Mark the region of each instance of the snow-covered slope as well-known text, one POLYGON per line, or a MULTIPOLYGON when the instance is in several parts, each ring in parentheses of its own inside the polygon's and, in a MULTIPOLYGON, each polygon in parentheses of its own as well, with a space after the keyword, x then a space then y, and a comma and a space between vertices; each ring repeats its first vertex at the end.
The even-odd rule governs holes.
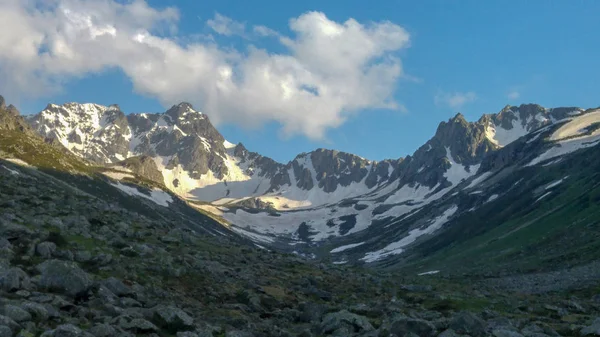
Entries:
POLYGON ((92 104, 69 103, 61 106, 51 104, 41 113, 30 118, 31 124, 43 135, 57 140, 75 154, 98 163, 115 165, 135 156, 149 157, 162 176, 164 185, 179 195, 191 200, 211 203, 194 205, 217 214, 228 221, 233 229, 258 241, 273 243, 281 239, 294 246, 343 238, 356 238, 342 244, 343 252, 369 246, 371 250, 364 257, 363 261, 373 261, 402 252, 413 241, 437 231, 457 213, 464 212, 459 203, 448 203, 464 193, 483 198, 480 204, 492 203, 502 198, 502 192, 490 193, 479 188, 502 166, 526 157, 531 166, 599 143, 597 128, 600 113, 574 108, 547 109, 533 104, 506 107, 496 114, 485 115, 477 122, 469 122, 460 114, 440 124, 434 136, 410 156, 396 160, 370 161, 352 154, 323 149, 301 154, 285 165, 227 141, 211 124, 209 118, 186 103, 177 104, 164 113, 125 114, 115 105, 108 107, 92 104), (376 249, 365 243, 361 233, 372 235, 374 231, 398 231, 396 240, 376 249), (430 215, 416 227, 395 229, 403 220, 424 212, 430 215), (516 145, 527 147, 527 151, 514 153, 516 145))

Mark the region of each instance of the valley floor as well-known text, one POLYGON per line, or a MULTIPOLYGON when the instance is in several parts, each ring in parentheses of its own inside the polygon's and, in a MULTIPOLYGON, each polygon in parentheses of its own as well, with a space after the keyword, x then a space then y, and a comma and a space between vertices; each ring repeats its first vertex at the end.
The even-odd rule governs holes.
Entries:
POLYGON ((153 201, 142 198, 131 203, 117 204, 67 186, 64 182, 38 170, 1 161, 0 168, 0 336, 42 336, 46 337, 85 336, 204 336, 418 336, 579 336, 600 334, 600 292, 597 283, 598 263, 556 273, 489 278, 446 274, 408 275, 401 271, 387 272, 306 261, 294 255, 269 251, 220 234, 200 233, 160 213, 148 217, 136 207, 153 201))

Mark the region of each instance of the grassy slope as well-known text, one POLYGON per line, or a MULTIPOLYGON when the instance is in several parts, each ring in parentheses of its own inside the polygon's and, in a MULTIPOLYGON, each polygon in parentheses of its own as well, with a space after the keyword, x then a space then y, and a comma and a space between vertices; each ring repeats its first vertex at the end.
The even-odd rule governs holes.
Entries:
POLYGON ((492 204, 483 207, 474 212, 466 213, 452 223, 444 233, 417 248, 416 261, 405 264, 410 268, 422 270, 442 269, 442 270, 486 272, 491 271, 531 271, 548 270, 587 262, 600 259, 600 185, 600 164, 598 160, 597 149, 593 148, 577 155, 567 162, 543 168, 529 169, 506 179, 501 189, 507 190, 517 181, 522 179, 521 187, 512 190, 492 204), (542 188, 551 182, 561 179, 566 176, 570 176, 563 183, 549 190, 542 188), (539 195, 549 191, 553 192, 537 202, 539 195), (537 195, 531 194, 534 190, 538 191, 537 195))

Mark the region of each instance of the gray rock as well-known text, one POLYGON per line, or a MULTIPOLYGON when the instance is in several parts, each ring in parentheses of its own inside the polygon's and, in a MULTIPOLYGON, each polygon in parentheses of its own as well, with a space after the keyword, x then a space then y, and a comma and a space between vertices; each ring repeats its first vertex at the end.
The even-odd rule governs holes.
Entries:
POLYGON ((103 323, 105 324, 98 324, 93 327, 89 330, 90 333, 96 337, 108 337, 115 336, 117 332, 115 328, 108 324, 103 323))
POLYGON ((19 332, 15 337, 35 337, 36 335, 30 331, 36 331, 35 326, 32 326, 28 329, 24 329, 19 332))
POLYGON ((15 292, 15 296, 16 295, 20 297, 27 298, 32 294, 28 291, 26 290, 20 290, 15 292))
POLYGON ((433 336, 435 332, 435 326, 431 323, 425 320, 407 317, 396 317, 391 324, 390 332, 399 336, 403 336, 412 333, 422 337, 433 336))
POLYGON ((485 323, 482 319, 469 312, 464 311, 458 313, 454 315, 450 322, 449 327, 459 334, 468 334, 475 337, 485 336, 486 332, 485 323))
POLYGON ((197 337, 200 335, 196 334, 198 333, 187 331, 183 332, 178 332, 176 335, 176 337, 197 337))
POLYGON ((17 306, 6 304, 3 309, 4 316, 8 317, 18 323, 26 322, 32 320, 32 317, 30 313, 23 309, 17 306))
POLYGON ((581 335, 584 336, 600 336, 600 318, 596 318, 590 326, 586 327, 581 330, 581 335))
POLYGON ((12 248, 12 244, 6 238, 2 237, 0 237, 0 250, 5 249, 10 249, 12 248))
POLYGON ((74 255, 74 260, 81 263, 88 262, 92 259, 92 254, 88 251, 82 250, 84 251, 77 251, 74 255))
POLYGON ((182 310, 178 308, 170 306, 161 306, 156 308, 154 312, 154 321, 156 321, 158 325, 173 333, 180 331, 191 330, 194 328, 194 320, 186 313, 182 310))
POLYGON ((447 329, 438 335, 438 337, 459 337, 461 336, 457 334, 451 329, 447 329))
POLYGON ((142 332, 144 333, 160 331, 158 327, 152 323, 142 318, 133 318, 129 323, 123 324, 123 328, 137 332, 142 332))
POLYGON ((4 325, 0 325, 0 336, 12 336, 13 333, 10 327, 4 325))
POLYGON ((21 305, 21 307, 25 310, 31 315, 34 320, 39 321, 44 321, 48 319, 49 315, 48 311, 45 306, 42 305, 38 303, 32 302, 26 302, 21 305))
POLYGON ((71 296, 75 296, 88 290, 92 284, 92 277, 79 268, 75 263, 57 260, 47 260, 35 268, 41 273, 39 285, 42 288, 63 293, 71 296))
POLYGON ((114 294, 119 297, 132 295, 133 293, 132 289, 127 286, 121 281, 113 277, 110 277, 102 282, 102 284, 114 294))
POLYGON ((326 306, 321 304, 310 302, 304 302, 306 303, 301 303, 299 307, 300 311, 298 318, 299 322, 308 323, 319 320, 324 314, 327 310, 326 306))
POLYGON ((492 331, 492 335, 495 337, 523 337, 523 335, 515 331, 509 330, 499 329, 497 329, 492 331))
POLYGON ((19 268, 11 268, 0 273, 0 287, 4 290, 8 292, 12 292, 23 289, 28 289, 31 284, 29 276, 24 271, 19 268))
POLYGON ((87 335, 79 328, 72 324, 66 324, 58 326, 56 329, 53 330, 51 335, 49 336, 56 337, 83 337, 87 335))
POLYGON ((16 332, 22 327, 19 324, 9 317, 1 315, 0 316, 0 326, 5 326, 9 328, 10 328, 11 331, 16 332))
POLYGON ((332 313, 325 315, 320 325, 319 331, 324 334, 333 333, 339 330, 345 330, 357 332, 367 332, 375 330, 369 321, 366 317, 365 317, 354 314, 346 310, 343 310, 338 312, 332 313))
POLYGON ((252 333, 243 331, 233 330, 231 331, 226 332, 225 337, 253 337, 254 335, 252 333))
POLYGON ((39 243, 36 247, 36 253, 43 258, 48 259, 50 259, 57 248, 56 244, 52 242, 41 242, 43 243, 39 243))

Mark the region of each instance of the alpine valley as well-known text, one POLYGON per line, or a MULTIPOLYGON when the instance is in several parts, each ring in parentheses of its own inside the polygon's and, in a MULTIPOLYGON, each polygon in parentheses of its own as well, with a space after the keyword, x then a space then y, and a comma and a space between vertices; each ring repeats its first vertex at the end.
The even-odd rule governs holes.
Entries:
POLYGON ((50 104, 38 114, 23 116, 0 96, 0 336, 10 336, 294 336, 589 336, 600 334, 600 263, 600 108, 557 107, 547 108, 534 104, 504 107, 497 114, 486 114, 476 121, 467 121, 461 113, 440 124, 431 139, 405 158, 374 161, 327 148, 299 154, 289 163, 280 163, 225 139, 211 123, 208 115, 183 102, 161 113, 125 113, 117 105, 105 106, 88 103, 50 104))
MULTIPOLYGON (((80 158, 94 164, 111 168, 106 175, 117 181, 132 177, 130 172, 164 186, 194 207, 212 215, 231 230, 254 241, 258 245, 291 251, 311 257, 328 257, 335 263, 383 263, 389 265, 409 263, 415 260, 415 254, 429 255, 431 251, 458 245, 497 227, 508 226, 504 234, 517 235, 547 223, 549 217, 560 217, 561 208, 552 205, 574 186, 590 178, 579 170, 568 170, 576 161, 592 157, 600 140, 600 110, 572 107, 546 108, 533 104, 504 107, 498 114, 484 115, 476 122, 468 122, 460 113, 448 121, 440 123, 434 136, 411 156, 377 162, 334 150, 321 149, 297 155, 291 162, 283 164, 225 140, 210 122, 209 116, 196 110, 189 103, 180 103, 161 113, 126 114, 116 105, 66 103, 62 105, 49 104, 42 112, 25 118, 36 132, 80 158), (523 222, 528 223, 527 228, 518 228, 523 222)), ((493 253, 496 260, 515 252, 493 253)))

